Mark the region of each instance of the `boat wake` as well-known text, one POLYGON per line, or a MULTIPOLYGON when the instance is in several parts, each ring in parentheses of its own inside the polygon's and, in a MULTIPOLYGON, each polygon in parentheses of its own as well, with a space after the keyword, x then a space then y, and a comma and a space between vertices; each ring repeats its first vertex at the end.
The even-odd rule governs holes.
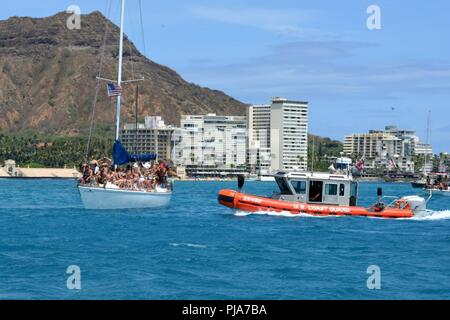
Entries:
POLYGON ((429 210, 425 210, 427 211, 423 213, 413 217, 408 220, 411 220, 426 221, 445 220, 450 219, 450 210, 437 211, 429 210))
POLYGON ((253 212, 248 212, 239 210, 234 213, 235 216, 239 217, 243 217, 251 215, 260 215, 275 216, 279 217, 298 218, 317 218, 321 219, 326 218, 339 218, 344 216, 335 216, 331 215, 325 216, 320 216, 301 213, 297 214, 294 214, 286 211, 280 212, 261 211, 253 212))
MULTIPOLYGON (((327 218, 343 218, 346 216, 337 216, 333 215, 323 216, 317 216, 305 214, 301 213, 302 214, 293 214, 289 212, 271 212, 263 211, 253 212, 249 212, 237 210, 234 215, 238 217, 243 217, 253 215, 262 215, 283 217, 294 218, 318 218, 322 219, 327 218)), ((424 221, 428 221, 445 220, 450 219, 450 210, 437 211, 429 210, 425 210, 427 211, 411 218, 400 218, 395 220, 407 220, 424 221)), ((375 219, 380 219, 385 220, 382 218, 372 218, 375 219)))

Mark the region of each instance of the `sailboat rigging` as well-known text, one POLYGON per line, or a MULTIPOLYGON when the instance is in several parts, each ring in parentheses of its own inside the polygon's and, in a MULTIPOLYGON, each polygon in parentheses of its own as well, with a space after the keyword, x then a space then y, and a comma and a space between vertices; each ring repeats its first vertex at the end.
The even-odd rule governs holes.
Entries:
POLYGON ((113 163, 111 167, 102 165, 100 170, 98 162, 94 161, 91 168, 88 164, 83 167, 83 177, 78 187, 82 202, 87 209, 114 209, 163 207, 169 204, 172 193, 172 185, 167 179, 167 169, 164 163, 149 163, 157 158, 157 154, 137 154, 136 143, 135 139, 134 154, 130 154, 120 142, 120 124, 121 106, 122 84, 144 80, 143 78, 123 81, 123 49, 124 27, 125 0, 121 0, 120 30, 117 80, 110 80, 97 76, 97 90, 99 81, 108 81, 108 92, 116 98, 115 135, 115 140, 113 148, 113 163), (121 170, 119 165, 129 164, 126 170, 121 170))

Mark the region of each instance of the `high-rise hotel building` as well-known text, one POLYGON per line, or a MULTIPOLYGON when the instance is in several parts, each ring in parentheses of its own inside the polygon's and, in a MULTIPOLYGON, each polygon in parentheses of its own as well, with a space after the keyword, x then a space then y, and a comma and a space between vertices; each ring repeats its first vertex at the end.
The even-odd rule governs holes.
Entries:
POLYGON ((256 164, 256 172, 266 173, 264 171, 289 170, 307 170, 308 126, 308 102, 298 101, 294 101, 278 97, 272 99, 271 105, 254 105, 249 107, 248 114, 248 125, 249 129, 248 142, 248 160, 250 168, 256 164))
POLYGON ((253 174, 270 174, 271 160, 270 136, 271 104, 266 105, 253 105, 247 108, 248 133, 247 146, 247 155, 248 171, 253 174))
MULTIPOLYGON (((367 133, 349 135, 345 137, 344 148, 344 153, 349 156, 356 158, 363 158, 365 161, 365 169, 374 169, 392 166, 393 164, 403 171, 408 172, 414 172, 415 166, 413 156, 423 156, 428 157, 433 155, 432 146, 428 144, 420 143, 419 138, 414 131, 398 129, 396 126, 386 126, 384 130, 371 130, 367 133)), ((427 162, 423 170, 428 172, 432 170, 432 162, 427 162)))
POLYGON ((273 98, 271 108, 271 154, 272 152, 271 164, 272 170, 307 170, 308 124, 308 103, 300 101, 293 101, 281 98, 273 98))
POLYGON ((186 168, 186 173, 191 176, 224 176, 245 173, 246 169, 246 140, 247 122, 245 116, 225 116, 213 114, 205 115, 183 115, 181 118, 181 128, 174 134, 174 141, 175 145, 173 158, 176 164, 186 168))

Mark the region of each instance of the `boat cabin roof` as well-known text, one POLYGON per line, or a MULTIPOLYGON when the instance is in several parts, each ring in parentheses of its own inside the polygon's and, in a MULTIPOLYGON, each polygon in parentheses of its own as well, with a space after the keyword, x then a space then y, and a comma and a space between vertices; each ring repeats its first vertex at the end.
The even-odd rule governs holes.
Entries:
POLYGON ((330 173, 320 172, 288 172, 280 171, 275 174, 274 173, 274 177, 282 178, 295 179, 323 180, 338 181, 346 181, 351 182, 353 181, 353 177, 349 175, 343 174, 330 173))

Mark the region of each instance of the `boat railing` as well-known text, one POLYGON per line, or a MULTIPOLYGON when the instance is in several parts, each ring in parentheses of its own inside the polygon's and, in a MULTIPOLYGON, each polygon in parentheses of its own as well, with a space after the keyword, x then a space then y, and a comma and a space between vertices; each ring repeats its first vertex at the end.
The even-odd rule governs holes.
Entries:
POLYGON ((379 209, 383 210, 388 207, 393 207, 394 203, 400 198, 396 196, 384 196, 379 199, 378 199, 376 203, 375 203, 369 207, 368 208, 369 211, 374 211, 375 208, 379 208, 379 209), (383 201, 383 199, 393 199, 386 205, 383 201))

